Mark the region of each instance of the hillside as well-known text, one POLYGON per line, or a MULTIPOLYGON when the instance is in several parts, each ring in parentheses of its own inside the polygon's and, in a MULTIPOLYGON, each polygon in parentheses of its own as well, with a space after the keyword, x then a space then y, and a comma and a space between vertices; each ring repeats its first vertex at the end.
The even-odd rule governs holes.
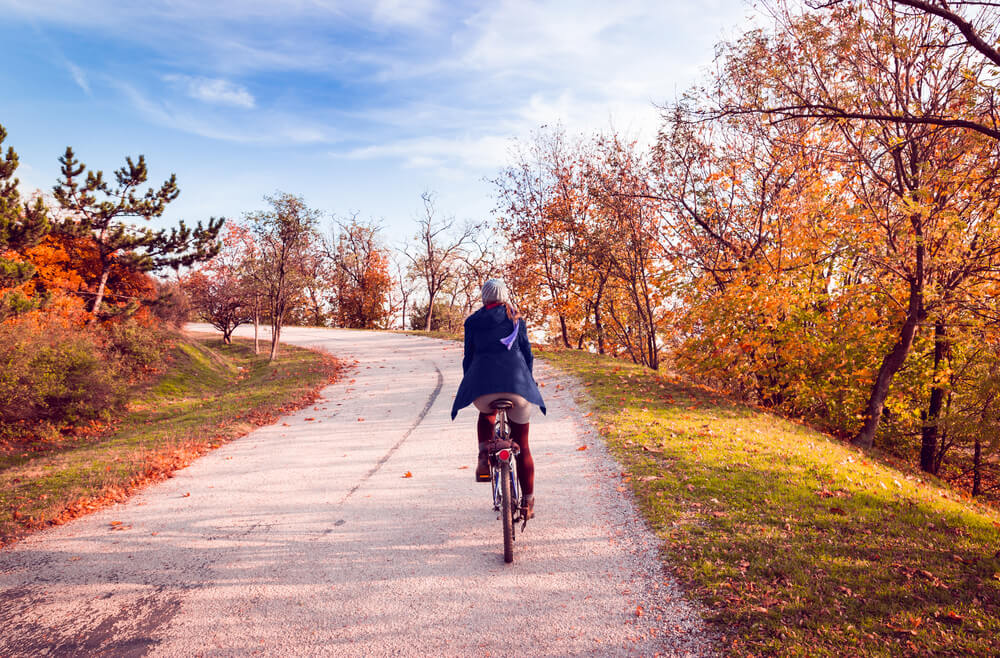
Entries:
POLYGON ((339 363, 328 355, 289 346, 279 361, 269 364, 265 355, 254 355, 249 344, 237 341, 228 346, 212 336, 178 337, 163 372, 135 391, 126 414, 109 425, 42 444, 10 445, 0 452, 0 546, 31 530, 62 523, 94 509, 123 499, 135 488, 164 477, 209 450, 277 418, 281 413, 310 403, 317 391, 339 373, 339 363))

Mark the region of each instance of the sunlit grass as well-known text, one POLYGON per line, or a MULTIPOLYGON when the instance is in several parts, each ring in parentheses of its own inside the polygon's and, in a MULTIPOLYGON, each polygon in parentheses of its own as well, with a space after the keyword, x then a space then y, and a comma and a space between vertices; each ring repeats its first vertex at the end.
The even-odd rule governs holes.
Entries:
POLYGON ((661 538, 665 563, 710 611, 711 620, 726 638, 726 653, 793 655, 1000 655, 1000 517, 994 509, 977 505, 915 473, 906 473, 802 425, 732 402, 718 395, 634 365, 575 351, 550 351, 542 356, 583 379, 596 424, 622 465, 644 515, 661 538))

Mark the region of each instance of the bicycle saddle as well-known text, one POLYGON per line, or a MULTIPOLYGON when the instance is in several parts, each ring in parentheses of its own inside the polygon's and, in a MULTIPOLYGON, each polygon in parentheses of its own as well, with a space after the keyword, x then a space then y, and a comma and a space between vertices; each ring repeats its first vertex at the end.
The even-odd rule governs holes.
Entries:
POLYGON ((498 399, 491 402, 490 405, 491 409, 498 410, 509 410, 514 406, 513 402, 507 399, 498 399))

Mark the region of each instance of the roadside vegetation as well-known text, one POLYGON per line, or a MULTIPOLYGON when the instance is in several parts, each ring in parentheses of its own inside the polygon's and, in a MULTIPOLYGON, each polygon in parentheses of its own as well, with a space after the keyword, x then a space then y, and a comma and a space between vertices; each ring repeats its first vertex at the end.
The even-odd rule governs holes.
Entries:
POLYGON ((643 367, 578 351, 542 351, 540 355, 584 381, 595 423, 623 467, 623 480, 631 487, 646 518, 661 538, 665 564, 709 610, 709 619, 725 638, 724 653, 735 655, 998 655, 1000 644, 1000 513, 948 488, 929 474, 912 470, 795 423, 643 367))
POLYGON ((313 402, 318 391, 338 375, 340 364, 329 355, 285 345, 282 360, 270 363, 266 355, 255 355, 251 341, 224 342, 213 337, 174 337, 162 371, 132 392, 126 408, 105 423, 92 425, 92 430, 50 435, 46 441, 19 442, 10 440, 0 445, 0 545, 8 543, 29 531, 61 523, 108 504, 120 501, 136 488, 165 477, 206 452, 261 425, 272 423, 282 414, 313 402))

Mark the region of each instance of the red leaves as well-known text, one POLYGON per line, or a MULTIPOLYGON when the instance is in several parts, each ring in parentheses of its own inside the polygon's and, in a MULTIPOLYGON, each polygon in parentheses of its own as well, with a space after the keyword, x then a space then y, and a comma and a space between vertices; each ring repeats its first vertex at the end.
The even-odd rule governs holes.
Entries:
POLYGON ((407 478, 412 478, 413 476, 412 472, 408 471, 406 471, 402 477, 402 478, 406 479, 407 478))

